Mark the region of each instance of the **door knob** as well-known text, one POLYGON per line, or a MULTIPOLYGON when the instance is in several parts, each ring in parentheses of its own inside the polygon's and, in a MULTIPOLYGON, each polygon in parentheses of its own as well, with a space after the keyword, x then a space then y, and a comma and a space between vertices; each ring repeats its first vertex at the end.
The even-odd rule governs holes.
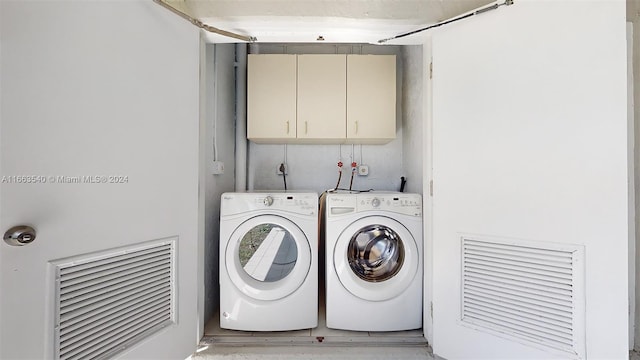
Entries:
POLYGON ((34 241, 36 237, 36 230, 30 226, 22 225, 18 225, 20 226, 15 226, 6 231, 3 238, 6 243, 13 246, 22 246, 30 243, 34 241))

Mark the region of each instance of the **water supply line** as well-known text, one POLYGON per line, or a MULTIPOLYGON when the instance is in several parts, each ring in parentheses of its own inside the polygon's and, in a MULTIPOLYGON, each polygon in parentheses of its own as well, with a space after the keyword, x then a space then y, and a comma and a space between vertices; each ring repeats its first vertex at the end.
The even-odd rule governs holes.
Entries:
POLYGON ((354 177, 357 171, 357 163, 354 161, 352 161, 351 166, 351 176, 350 180, 349 191, 352 191, 354 177))
POLYGON ((487 12, 489 11, 498 9, 501 6, 509 6, 514 4, 514 0, 506 0, 502 3, 497 3, 479 9, 461 16, 457 17, 447 20, 419 29, 398 35, 388 38, 379 40, 378 43, 381 44, 391 40, 402 38, 411 35, 435 28, 444 25, 487 12))
POLYGON ((209 32, 228 37, 252 43, 257 41, 257 38, 250 36, 242 35, 231 32, 224 30, 205 24, 201 20, 194 18, 187 14, 175 8, 167 3, 163 0, 152 0, 156 3, 176 14, 199 28, 209 32))
POLYGON ((335 187, 334 190, 335 191, 339 189, 340 182, 342 177, 342 171, 343 163, 344 162, 340 161, 337 163, 338 169, 338 179, 335 187))

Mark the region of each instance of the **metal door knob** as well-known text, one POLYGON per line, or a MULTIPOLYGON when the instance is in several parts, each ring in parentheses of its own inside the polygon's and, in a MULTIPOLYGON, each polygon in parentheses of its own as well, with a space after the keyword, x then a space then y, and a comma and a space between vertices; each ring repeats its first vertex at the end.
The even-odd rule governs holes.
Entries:
POLYGON ((34 241, 36 237, 36 230, 30 226, 22 225, 18 225, 20 226, 15 226, 6 231, 3 238, 6 243, 13 246, 22 246, 30 243, 34 241))

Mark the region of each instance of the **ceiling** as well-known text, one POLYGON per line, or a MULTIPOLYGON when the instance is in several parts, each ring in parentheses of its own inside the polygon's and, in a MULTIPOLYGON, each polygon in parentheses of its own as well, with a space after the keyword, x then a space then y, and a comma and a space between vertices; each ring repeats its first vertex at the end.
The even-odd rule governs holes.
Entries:
MULTIPOLYGON (((372 43, 445 20, 494 2, 489 0, 301 0, 165 0, 164 2, 196 19, 208 25, 238 34, 256 37, 258 42, 319 42, 318 37, 322 36, 327 43, 372 43)), ((388 44, 418 44, 423 42, 423 36, 410 36, 397 40, 389 41, 388 44)), ((237 42, 237 40, 208 32, 208 42, 237 42)))

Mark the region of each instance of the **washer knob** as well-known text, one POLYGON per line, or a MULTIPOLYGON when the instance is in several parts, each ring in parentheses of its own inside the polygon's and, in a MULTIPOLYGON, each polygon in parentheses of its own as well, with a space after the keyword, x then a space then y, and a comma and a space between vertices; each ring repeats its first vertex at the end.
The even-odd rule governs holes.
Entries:
POLYGON ((372 201, 372 206, 376 208, 380 206, 381 202, 378 198, 374 198, 372 201))
POLYGON ((268 196, 264 198, 263 202, 265 206, 271 206, 273 204, 274 200, 271 196, 268 196))

